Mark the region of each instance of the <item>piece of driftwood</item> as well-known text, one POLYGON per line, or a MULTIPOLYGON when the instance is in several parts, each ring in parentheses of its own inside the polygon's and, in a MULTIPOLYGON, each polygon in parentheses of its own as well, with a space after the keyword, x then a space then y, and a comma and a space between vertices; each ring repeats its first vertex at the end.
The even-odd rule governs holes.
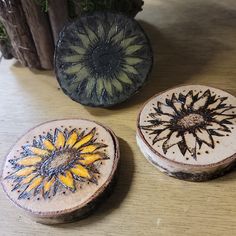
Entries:
POLYGON ((235 152, 236 126, 236 98, 232 95, 224 91, 214 88, 198 85, 192 85, 175 88, 158 94, 152 98, 145 104, 140 113, 138 119, 137 142, 141 150, 145 156, 155 167, 171 176, 181 179, 193 181, 202 181, 211 179, 222 175, 229 171, 235 164, 236 153, 235 152))
POLYGON ((27 66, 31 68, 40 68, 40 64, 31 34, 22 8, 20 0, 11 1, 9 0, 0 1, 0 19, 6 30, 17 58, 22 65, 27 66))
POLYGON ((58 37, 59 34, 61 30, 67 21, 68 19, 68 5, 67 0, 56 0, 58 1, 53 0, 49 0, 48 3, 48 13, 51 27, 53 35, 54 43, 56 44, 58 37))
POLYGON ((35 1, 29 0, 21 0, 22 6, 29 26, 35 45, 37 51, 41 66, 44 69, 52 69, 53 67, 53 57, 54 47, 53 38, 47 13, 43 12, 41 8, 35 1))
POLYGON ((93 211, 98 203, 102 202, 110 191, 113 185, 116 174, 120 154, 118 141, 114 133, 106 127, 93 121, 76 119, 58 120, 42 124, 32 129, 21 138, 14 146, 6 158, 3 170, 1 176, 1 182, 4 190, 7 195, 16 205, 22 209, 38 222, 49 224, 68 222, 79 218, 83 218, 93 211))

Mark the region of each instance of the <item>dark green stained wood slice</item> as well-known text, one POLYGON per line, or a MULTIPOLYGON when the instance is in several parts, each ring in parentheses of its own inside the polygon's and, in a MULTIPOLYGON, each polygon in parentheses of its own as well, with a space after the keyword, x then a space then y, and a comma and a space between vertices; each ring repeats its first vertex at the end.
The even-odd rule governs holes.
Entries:
POLYGON ((152 65, 152 52, 147 38, 144 32, 140 26, 136 21, 121 14, 107 13, 98 12, 91 15, 87 15, 66 26, 60 34, 56 49, 55 58, 55 67, 58 81, 65 94, 66 94, 72 99, 84 105, 99 107, 108 107, 125 101, 140 89, 146 80, 152 65))

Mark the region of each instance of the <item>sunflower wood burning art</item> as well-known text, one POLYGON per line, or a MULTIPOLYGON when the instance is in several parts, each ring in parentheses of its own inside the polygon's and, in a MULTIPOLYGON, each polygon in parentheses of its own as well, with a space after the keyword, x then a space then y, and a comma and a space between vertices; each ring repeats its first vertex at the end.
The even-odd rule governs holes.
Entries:
POLYGON ((153 164, 161 170, 168 173, 169 175, 184 179, 199 181, 215 177, 222 174, 232 166, 235 159, 236 147, 235 143, 236 135, 236 98, 226 92, 216 89, 198 85, 199 86, 185 86, 167 91, 161 94, 157 95, 146 103, 139 116, 138 123, 137 142, 146 157, 153 164))
POLYGON ((56 50, 55 61, 56 72, 59 83, 65 93, 74 100, 86 105, 108 107, 124 101, 136 92, 142 86, 146 79, 151 68, 152 62, 152 53, 146 36, 141 28, 136 21, 125 16, 111 13, 94 13, 93 15, 85 16, 67 26, 60 35, 56 50))
POLYGON ((81 217, 85 214, 87 214, 96 201, 97 198, 103 196, 114 175, 119 157, 119 153, 117 140, 112 132, 108 129, 100 125, 90 121, 82 120, 63 120, 46 123, 30 131, 17 142, 7 157, 2 176, 2 184, 5 191, 11 200, 19 206, 37 217, 39 222, 48 223, 53 223, 62 222, 72 218, 65 215, 71 214, 81 217))

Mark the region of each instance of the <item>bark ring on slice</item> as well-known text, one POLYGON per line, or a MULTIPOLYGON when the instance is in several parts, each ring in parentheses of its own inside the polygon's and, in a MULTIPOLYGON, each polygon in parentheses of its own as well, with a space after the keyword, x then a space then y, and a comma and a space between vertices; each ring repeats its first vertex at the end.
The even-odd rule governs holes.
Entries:
POLYGON ((48 224, 63 223, 84 217, 92 211, 97 203, 102 201, 112 186, 119 159, 119 146, 117 138, 111 130, 93 121, 76 119, 68 120, 56 120, 42 124, 32 129, 18 140, 7 156, 4 165, 1 176, 1 183, 5 192, 12 202, 22 209, 38 222, 48 224))
POLYGON ((171 89, 156 95, 148 101, 143 107, 138 117, 137 126, 137 143, 146 158, 157 168, 171 176, 186 180, 197 181, 202 181, 214 178, 223 175, 235 165, 236 153, 236 97, 224 91, 214 88, 198 85, 189 85, 171 89))
POLYGON ((90 15, 86 15, 65 27, 60 34, 55 53, 55 68, 58 81, 64 93, 74 100, 84 105, 99 107, 108 107, 122 102, 126 100, 139 90, 145 82, 151 69, 152 63, 152 53, 148 39, 141 27, 135 20, 123 15, 105 12, 101 12, 90 15))

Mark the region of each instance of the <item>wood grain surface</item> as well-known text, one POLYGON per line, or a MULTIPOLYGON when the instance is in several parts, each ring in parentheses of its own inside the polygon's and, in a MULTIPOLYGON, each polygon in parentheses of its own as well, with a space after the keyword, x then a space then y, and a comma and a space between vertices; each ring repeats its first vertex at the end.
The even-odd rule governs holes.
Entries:
POLYGON ((121 147, 121 156, 120 175, 114 192, 91 217, 79 222, 51 227, 35 223, 23 216, 5 197, 0 191, 0 236, 31 235, 55 235, 59 236, 81 235, 85 236, 140 235, 176 236, 183 235, 220 235, 229 236, 236 235, 236 172, 231 173, 214 181, 199 183, 186 182, 171 178, 161 173, 148 163, 137 147, 135 139, 136 119, 142 103, 156 93, 180 84, 201 84, 218 87, 236 95, 236 0, 226 0, 222 1, 212 0, 146 0, 144 10, 137 17, 149 36, 153 47, 155 62, 149 83, 135 96, 127 102, 112 109, 97 109, 84 107, 72 101, 58 89, 58 84, 52 72, 31 71, 20 67, 18 63, 4 61, 0 62, 0 148, 1 164, 8 150, 17 139, 21 135, 30 128, 40 123, 53 119, 81 117, 96 120, 110 126, 120 139, 121 147))

